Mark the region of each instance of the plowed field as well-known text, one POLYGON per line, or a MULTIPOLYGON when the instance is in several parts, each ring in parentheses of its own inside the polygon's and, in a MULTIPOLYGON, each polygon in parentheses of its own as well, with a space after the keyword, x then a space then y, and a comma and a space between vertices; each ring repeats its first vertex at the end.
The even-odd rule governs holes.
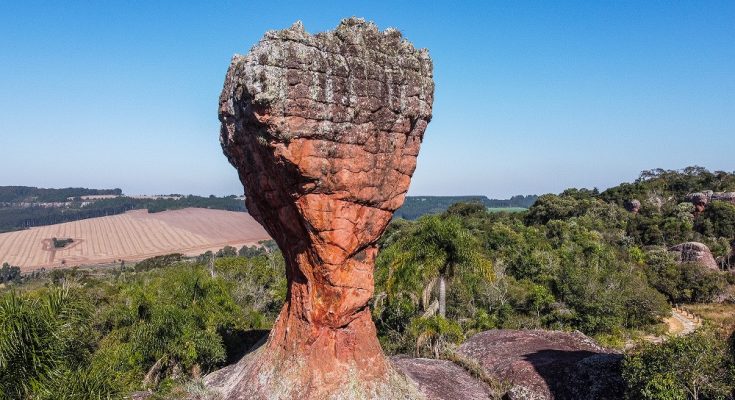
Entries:
POLYGON ((5 262, 19 266, 25 272, 43 267, 50 268, 65 266, 102 264, 124 261, 135 261, 154 256, 176 252, 194 256, 209 250, 217 250, 227 245, 238 247, 269 238, 268 234, 248 213, 194 208, 150 214, 145 210, 138 210, 119 215, 89 219, 0 234, 0 263, 5 262), (61 249, 54 249, 52 238, 64 239, 71 238, 74 242, 61 249))

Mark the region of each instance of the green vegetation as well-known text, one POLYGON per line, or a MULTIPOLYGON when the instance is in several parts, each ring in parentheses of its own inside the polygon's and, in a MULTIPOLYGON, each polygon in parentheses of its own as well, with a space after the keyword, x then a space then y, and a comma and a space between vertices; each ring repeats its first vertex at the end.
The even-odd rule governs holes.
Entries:
POLYGON ((517 207, 496 207, 492 208, 488 208, 487 211, 490 212, 522 212, 527 210, 527 208, 517 207))
POLYGON ((241 355, 248 343, 243 340, 249 330, 270 328, 284 300, 286 288, 283 261, 278 252, 251 258, 235 257, 215 259, 212 271, 205 264, 182 260, 180 255, 157 257, 138 264, 135 268, 117 268, 101 275, 78 270, 60 271, 0 295, 0 398, 68 399, 87 398, 118 398, 133 391, 149 387, 155 389, 162 397, 176 396, 177 384, 199 376, 241 355))
POLYGON ((671 253, 653 250, 645 254, 645 271, 651 286, 667 296, 668 300, 673 303, 682 303, 707 302, 714 301, 717 296, 724 292, 727 285, 727 279, 726 274, 704 268, 699 265, 687 263, 682 264, 676 263, 671 253))
POLYGON ((74 240, 70 238, 62 239, 58 239, 54 237, 55 238, 52 238, 53 247, 57 249, 66 247, 69 243, 70 244, 74 242, 74 240))
POLYGON ((734 359, 726 343, 710 330, 703 330, 684 337, 674 338, 660 345, 645 345, 626 357, 623 367, 623 375, 628 385, 627 394, 629 399, 644 400, 664 399, 670 400, 705 399, 732 399, 735 377, 734 359))
POLYGON ((395 212, 394 218, 401 218, 410 220, 414 220, 423 215, 441 213, 445 211, 452 205, 458 203, 479 203, 490 209, 494 210, 523 211, 532 205, 536 200, 538 196, 532 195, 525 196, 521 195, 517 195, 505 200, 493 199, 489 199, 484 196, 407 196, 402 207, 395 212))
POLYGON ((15 282, 19 282, 21 280, 21 276, 20 267, 16 266, 12 266, 5 261, 0 269, 0 284, 15 282))
MULTIPOLYGON (((531 328, 579 330, 607 345, 621 348, 648 333, 662 334, 662 318, 670 315, 670 304, 732 299, 734 277, 729 271, 735 237, 735 220, 731 203, 713 202, 701 213, 696 214, 684 195, 697 190, 735 190, 735 175, 688 167, 682 171, 647 171, 635 182, 604 190, 570 189, 558 195, 543 195, 525 212, 494 212, 481 202, 455 203, 439 214, 423 216, 415 220, 394 219, 381 239, 375 274, 376 286, 372 309, 382 347, 389 354, 404 353, 451 360, 484 376, 471 360, 459 359, 453 348, 477 332, 495 328, 531 328), (712 270, 697 264, 678 262, 667 249, 671 246, 691 239, 709 245, 721 270, 712 270), (638 213, 627 212, 622 206, 635 197, 643 204, 638 213)), ((90 271, 80 269, 58 270, 21 277, 19 268, 4 264, 0 272, 0 394, 0 398, 111 398, 149 387, 161 398, 183 397, 182 385, 241 356, 273 324, 287 294, 283 259, 271 240, 258 246, 228 247, 190 259, 178 254, 155 257, 133 265, 90 271)), ((710 328, 657 345, 644 345, 629 351, 622 366, 629 399, 733 399, 734 318, 730 304, 690 306, 723 316, 722 329, 710 328)))
MULTIPOLYGON (((390 353, 410 353, 418 356, 452 358, 452 348, 476 332, 492 328, 524 328, 577 329, 598 339, 602 344, 621 347, 647 332, 661 334, 661 318, 670 315, 670 304, 733 299, 732 249, 735 242, 735 205, 715 200, 699 215, 685 198, 688 193, 707 190, 735 191, 735 175, 693 167, 678 171, 645 171, 637 181, 602 191, 572 188, 559 195, 542 195, 526 213, 491 213, 480 203, 454 204, 442 214, 411 221, 395 220, 380 241, 383 247, 376 264, 376 295, 372 309, 383 348, 390 353), (446 299, 446 318, 438 314, 431 300, 440 296, 435 282, 452 251, 465 255, 477 253, 470 267, 453 268, 446 299), (701 241, 711 249, 721 270, 717 271, 698 264, 677 262, 669 247, 687 241, 701 241), (638 213, 626 211, 624 204, 636 198, 643 204, 638 213), (492 265, 490 277, 482 265, 492 265), (469 236, 474 245, 466 244, 469 236)), ((732 399, 734 395, 733 344, 727 344, 730 330, 707 330, 660 345, 647 345, 629 354, 625 362, 625 378, 630 399, 732 399)))
POLYGON ((596 202, 596 206, 577 216, 545 220, 545 225, 533 221, 541 213, 535 206, 526 214, 490 213, 480 204, 460 204, 453 206, 442 215, 422 217, 415 222, 401 221, 390 228, 383 239, 383 247, 377 262, 374 314, 384 347, 390 352, 413 352, 418 339, 427 325, 425 319, 434 317, 436 311, 430 299, 442 299, 440 282, 444 276, 452 283, 446 286, 446 317, 451 324, 429 324, 432 336, 447 334, 448 341, 456 337, 455 326, 460 328, 459 342, 478 331, 493 328, 531 328, 578 329, 611 344, 620 343, 641 331, 655 331, 661 318, 671 313, 665 297, 648 283, 644 266, 631 255, 630 246, 620 245, 619 240, 624 235, 622 227, 629 215, 617 206, 596 202))
POLYGON ((66 202, 70 198, 78 198, 82 196, 117 195, 122 195, 122 189, 99 189, 73 188, 51 189, 21 186, 0 186, 0 203, 40 202, 66 202))

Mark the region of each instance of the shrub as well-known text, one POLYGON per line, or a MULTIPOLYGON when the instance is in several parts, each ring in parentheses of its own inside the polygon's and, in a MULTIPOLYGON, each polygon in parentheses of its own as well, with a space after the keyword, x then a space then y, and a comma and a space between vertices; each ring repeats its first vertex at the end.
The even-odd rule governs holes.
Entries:
POLYGON ((115 391, 108 381, 90 371, 89 364, 95 340, 92 327, 92 304, 67 287, 44 290, 36 298, 11 292, 0 298, 0 392, 8 398, 74 398, 70 394, 79 394, 78 398, 91 397, 94 392, 110 393, 115 391))
POLYGON ((688 263, 678 264, 669 253, 662 250, 647 252, 645 272, 651 285, 666 296, 672 303, 689 302, 703 302, 712 301, 725 290, 727 282, 723 273, 711 270, 698 264, 688 263))
POLYGON ((728 353, 727 344, 710 331, 706 330, 681 337, 671 339, 660 345, 651 344, 645 345, 634 353, 626 356, 623 365, 623 376, 626 382, 628 399, 643 399, 721 399, 730 398, 734 389, 732 359, 728 353))
POLYGON ((0 283, 17 282, 21 280, 21 273, 20 268, 16 266, 12 266, 5 262, 0 269, 0 283))
POLYGON ((73 239, 69 238, 65 239, 62 239, 52 238, 52 241, 54 248, 58 248, 57 249, 66 247, 68 244, 73 243, 73 239))

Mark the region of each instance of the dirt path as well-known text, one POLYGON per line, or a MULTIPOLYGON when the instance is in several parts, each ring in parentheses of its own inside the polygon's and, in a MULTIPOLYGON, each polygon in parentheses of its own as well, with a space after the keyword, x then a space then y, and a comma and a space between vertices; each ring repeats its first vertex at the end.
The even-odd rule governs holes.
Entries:
POLYGON ((668 318, 669 326, 669 334, 673 336, 683 336, 691 333, 701 326, 701 320, 698 319, 690 314, 688 316, 677 309, 672 309, 672 317, 668 318))
POLYGON ((669 328, 665 335, 659 336, 649 335, 644 337, 644 340, 653 343, 662 343, 670 337, 676 337, 688 335, 701 326, 701 320, 683 310, 672 308, 672 315, 664 320, 669 328))

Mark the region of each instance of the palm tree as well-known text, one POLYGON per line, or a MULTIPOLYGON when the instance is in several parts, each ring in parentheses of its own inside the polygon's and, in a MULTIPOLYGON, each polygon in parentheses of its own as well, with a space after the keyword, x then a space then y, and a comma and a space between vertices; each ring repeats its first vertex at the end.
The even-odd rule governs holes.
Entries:
POLYGON ((408 233, 400 237, 382 251, 378 266, 384 268, 381 273, 385 273, 386 291, 388 296, 406 293, 414 297, 420 297, 426 316, 432 315, 438 310, 439 316, 446 317, 446 298, 447 286, 453 278, 461 274, 480 273, 485 279, 492 279, 492 264, 483 252, 480 244, 461 223, 456 217, 445 217, 433 215, 423 217, 407 229, 408 233), (438 283, 438 299, 430 303, 431 296, 438 283))
POLYGON ((93 309, 90 302, 76 295, 68 287, 48 289, 38 298, 12 292, 0 296, 0 398, 36 398, 34 392, 48 391, 59 386, 56 380, 63 373, 82 369, 88 361, 92 344, 91 320, 93 309))

